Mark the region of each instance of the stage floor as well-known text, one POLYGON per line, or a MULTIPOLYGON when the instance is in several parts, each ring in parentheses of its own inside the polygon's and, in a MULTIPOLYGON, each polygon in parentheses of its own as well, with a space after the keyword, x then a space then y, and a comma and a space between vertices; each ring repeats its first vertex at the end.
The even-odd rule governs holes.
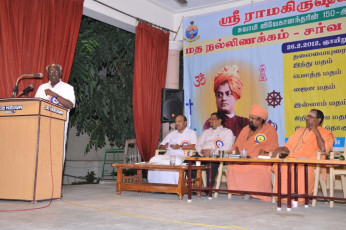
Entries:
MULTIPOLYGON (((281 211, 276 211, 276 204, 261 202, 257 200, 243 200, 241 196, 233 195, 231 200, 227 199, 227 194, 220 193, 218 198, 210 200, 206 197, 199 199, 194 195, 191 202, 187 202, 187 195, 184 195, 183 200, 179 201, 178 196, 174 194, 152 193, 139 193, 131 191, 124 191, 120 196, 115 193, 115 182, 110 183, 75 185, 63 186, 63 198, 59 200, 54 200, 49 207, 45 208, 27 211, 0 212, 0 229, 11 229, 15 230, 22 229, 113 229, 129 230, 142 229, 163 229, 167 230, 180 229, 274 229, 346 229, 346 204, 336 202, 334 208, 330 209, 327 203, 319 201, 315 207, 304 208, 302 205, 287 212, 284 204, 281 211)), ((35 204, 23 201, 16 201, 0 200, 0 210, 20 210, 44 207, 48 205, 50 201, 42 201, 35 204)), ((336 196, 342 196, 341 192, 337 192, 336 196)))

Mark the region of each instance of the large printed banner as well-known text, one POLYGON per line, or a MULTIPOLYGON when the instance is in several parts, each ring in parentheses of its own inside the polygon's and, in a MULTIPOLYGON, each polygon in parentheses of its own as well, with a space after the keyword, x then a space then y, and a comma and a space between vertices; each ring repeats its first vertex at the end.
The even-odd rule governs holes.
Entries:
POLYGON ((184 86, 185 114, 188 118, 189 127, 196 130, 198 135, 202 134, 203 127, 212 112, 216 112, 219 108, 224 108, 230 116, 249 117, 249 109, 252 104, 257 104, 267 109, 269 113, 268 122, 276 128, 279 136, 280 147, 297 128, 305 127, 306 116, 311 109, 319 109, 324 113, 325 119, 322 126, 333 132, 336 138, 334 145, 335 150, 342 150, 345 144, 346 124, 346 0, 298 0, 284 1, 269 1, 231 9, 215 13, 185 18, 183 22, 184 40, 184 86), (230 79, 231 90, 233 94, 233 99, 227 99, 227 91, 215 93, 215 88, 220 85, 220 80, 230 75, 237 76, 230 79))

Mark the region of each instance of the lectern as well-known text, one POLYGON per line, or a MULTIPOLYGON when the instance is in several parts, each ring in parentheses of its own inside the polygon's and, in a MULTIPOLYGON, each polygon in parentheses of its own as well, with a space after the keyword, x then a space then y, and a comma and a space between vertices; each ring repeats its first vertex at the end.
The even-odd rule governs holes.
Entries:
POLYGON ((62 175, 63 167, 64 139, 64 133, 67 110, 42 99, 34 98, 20 99, 12 98, 10 99, 0 99, 0 199, 35 201, 61 198, 62 175))

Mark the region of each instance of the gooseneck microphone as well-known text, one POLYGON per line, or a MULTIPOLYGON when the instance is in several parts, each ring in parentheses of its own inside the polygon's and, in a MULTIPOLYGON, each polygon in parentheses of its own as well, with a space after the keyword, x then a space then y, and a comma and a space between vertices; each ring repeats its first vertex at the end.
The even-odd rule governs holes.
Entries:
POLYGON ((31 83, 30 85, 20 92, 18 93, 18 97, 22 95, 23 94, 27 97, 28 92, 29 92, 34 89, 33 85, 31 83))
POLYGON ((39 74, 24 74, 19 77, 18 78, 16 82, 15 86, 12 93, 12 98, 15 98, 17 94, 18 90, 18 84, 19 82, 23 77, 28 78, 42 78, 43 76, 43 74, 41 73, 37 73, 39 74))

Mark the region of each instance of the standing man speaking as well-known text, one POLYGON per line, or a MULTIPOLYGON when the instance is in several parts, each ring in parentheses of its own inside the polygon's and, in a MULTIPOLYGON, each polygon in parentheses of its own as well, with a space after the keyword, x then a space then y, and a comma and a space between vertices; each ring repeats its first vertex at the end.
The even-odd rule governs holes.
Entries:
POLYGON ((59 105, 67 109, 67 114, 65 123, 64 144, 64 148, 63 163, 65 159, 65 149, 67 136, 67 132, 69 117, 69 110, 75 107, 75 97, 74 90, 73 86, 61 81, 62 71, 62 67, 58 64, 49 64, 46 68, 47 75, 49 82, 40 85, 35 95, 35 97, 41 98, 49 101, 54 104, 59 105))
POLYGON ((62 71, 62 67, 57 64, 51 64, 46 67, 46 69, 49 82, 40 85, 34 97, 39 97, 47 100, 56 105, 60 105, 69 110, 75 107, 75 99, 74 88, 70 85, 66 83, 61 81, 62 71))

